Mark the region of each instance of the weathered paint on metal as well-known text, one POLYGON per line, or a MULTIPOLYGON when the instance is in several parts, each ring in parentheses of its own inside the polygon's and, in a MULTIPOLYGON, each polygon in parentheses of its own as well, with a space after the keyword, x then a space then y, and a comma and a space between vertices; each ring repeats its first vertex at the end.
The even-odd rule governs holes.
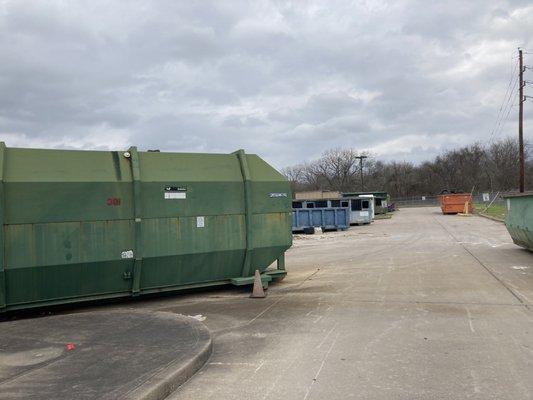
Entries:
POLYGON ((0 250, 5 254, 0 259, 0 309, 5 310, 94 299, 125 296, 229 283, 235 278, 252 276, 255 269, 264 270, 291 246, 291 196, 289 184, 284 177, 256 155, 168 153, 140 152, 133 148, 125 152, 46 150, 7 148, 0 144, 0 217, 4 229, 0 233, 0 250), (247 196, 245 192, 246 181, 239 157, 246 162, 249 171, 247 196), (249 268, 243 269, 248 248, 249 268))
POLYGON ((533 251, 533 193, 529 192, 530 193, 517 194, 504 196, 506 200, 506 204, 507 210, 505 224, 508 231, 514 243, 529 250, 533 251))
POLYGON ((467 210, 469 214, 473 212, 473 208, 472 195, 469 193, 454 193, 452 194, 444 194, 439 196, 441 208, 443 214, 454 214, 463 213, 467 210))
POLYGON ((250 275, 251 255, 253 248, 253 238, 252 215, 252 208, 250 178, 250 174, 244 150, 240 149, 235 153, 239 161, 242 176, 244 184, 244 196, 245 200, 244 204, 245 208, 245 221, 246 231, 245 239, 246 247, 242 270, 242 276, 246 276, 250 275))
MULTIPOLYGON (((143 259, 142 220, 141 191, 140 162, 138 152, 136 146, 131 146, 126 154, 127 158, 130 160, 132 175, 133 201, 134 219, 134 227, 135 246, 133 252, 134 263, 133 268, 133 272, 132 293, 134 296, 140 294, 140 283, 143 259)), ((123 276, 127 278, 132 274, 128 272, 123 276)))
POLYGON ((370 224, 374 220, 375 214, 375 207, 373 195, 362 195, 360 196, 353 196, 345 200, 349 200, 350 212, 350 223, 358 225, 365 224, 370 224))
POLYGON ((5 256, 4 225, 5 204, 4 195, 4 181, 5 153, 6 147, 4 143, 0 141, 0 229, 0 297, 0 310, 6 307, 6 289, 5 266, 5 256))
POLYGON ((342 198, 358 197, 362 195, 374 195, 374 203, 373 210, 374 214, 386 214, 388 211, 388 204, 390 200, 390 195, 386 192, 380 192, 378 191, 374 192, 369 191, 365 192, 346 192, 342 193, 342 198))
POLYGON ((350 225, 350 214, 348 208, 332 207, 326 208, 311 208, 293 209, 292 214, 292 232, 301 231, 313 227, 320 227, 324 229, 348 229, 350 225))

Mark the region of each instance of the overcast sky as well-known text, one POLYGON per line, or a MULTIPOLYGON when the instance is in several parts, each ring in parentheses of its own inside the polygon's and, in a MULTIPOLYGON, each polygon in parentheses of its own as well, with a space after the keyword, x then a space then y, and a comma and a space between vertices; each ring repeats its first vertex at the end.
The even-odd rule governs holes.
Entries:
MULTIPOLYGON (((230 152, 240 148, 260 155, 279 168, 315 158, 326 149, 341 146, 371 151, 377 158, 418 161, 431 158, 443 149, 489 139, 510 80, 518 45, 533 51, 533 2, 476 0, 444 1, 415 0, 384 1, 247 1, 66 1, 0 1, 0 138, 9 146, 96 149, 123 149, 135 144, 141 149, 159 149, 163 151, 230 152)), ((496 130, 495 138, 516 134, 516 106, 509 113, 508 123, 496 130)), ((532 139, 533 119, 526 121, 526 137, 532 139)), ((524 111, 533 117, 533 102, 529 101, 524 111)), ((525 72, 533 81, 533 71, 525 72)))

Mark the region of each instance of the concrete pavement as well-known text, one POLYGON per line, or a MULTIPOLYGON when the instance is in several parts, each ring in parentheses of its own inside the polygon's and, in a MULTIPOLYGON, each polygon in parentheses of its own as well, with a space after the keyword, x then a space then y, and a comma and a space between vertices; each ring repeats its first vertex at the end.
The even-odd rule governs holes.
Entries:
POLYGON ((113 311, 107 312, 101 310, 93 313, 79 313, 6 322, 0 323, 0 399, 147 399, 152 400, 164 398, 197 371, 209 358, 211 351, 211 337, 204 325, 194 318, 162 312, 113 311))
MULTIPOLYGON (((171 395, 169 399, 417 399, 533 399, 533 254, 512 244, 503 224, 479 217, 442 216, 437 208, 400 209, 391 220, 379 220, 368 226, 354 227, 347 231, 295 237, 294 246, 287 254, 288 277, 282 282, 270 286, 267 299, 248 299, 249 289, 230 287, 92 308, 98 314, 118 310, 168 314, 203 315, 213 338, 213 354, 203 368, 171 395)), ((141 356, 133 352, 129 359, 141 356)), ((131 348, 144 345, 142 340, 131 348)))
POLYGON ((348 231, 297 237, 287 257, 288 277, 281 283, 270 287, 267 299, 260 301, 247 299, 244 294, 230 290, 155 301, 145 307, 175 312, 203 314, 214 336, 214 353, 208 364, 173 395, 172 399, 446 399, 533 399, 533 315, 531 309, 533 294, 533 254, 513 245, 503 224, 478 217, 442 216, 437 208, 402 209, 390 220, 377 221, 370 226, 354 227, 348 231))

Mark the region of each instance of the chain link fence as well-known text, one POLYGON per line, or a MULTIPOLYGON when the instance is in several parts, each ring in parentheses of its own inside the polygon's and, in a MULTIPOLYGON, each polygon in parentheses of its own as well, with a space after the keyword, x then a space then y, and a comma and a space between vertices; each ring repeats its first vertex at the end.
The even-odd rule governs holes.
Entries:
MULTIPOLYGON (((436 207, 440 206, 439 195, 427 195, 425 196, 416 196, 397 198, 391 198, 391 203, 394 203, 397 208, 408 207, 426 207, 424 206, 436 207)), ((473 201, 477 209, 483 209, 484 205, 486 208, 490 205, 499 205, 504 206, 505 202, 500 192, 495 193, 484 192, 480 193, 473 194, 473 201)))

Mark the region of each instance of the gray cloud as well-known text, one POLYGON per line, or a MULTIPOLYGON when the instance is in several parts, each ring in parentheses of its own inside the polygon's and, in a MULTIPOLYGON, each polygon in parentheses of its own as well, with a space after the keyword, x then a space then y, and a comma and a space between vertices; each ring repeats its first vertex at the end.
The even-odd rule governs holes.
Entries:
MULTIPOLYGON (((343 146, 373 151, 379 159, 424 160, 447 148, 476 141, 487 141, 506 90, 517 46, 533 47, 533 5, 528 1, 483 0, 436 2, 417 0, 381 1, 229 2, 142 1, 112 2, 50 1, 44 2, 0 1, 0 138, 12 146, 26 146, 100 149, 128 147, 131 143, 143 148, 179 151, 229 152, 241 147, 259 154, 280 167, 315 157, 330 147, 343 146)), ((516 134, 515 108, 497 137, 516 134)), ((526 136, 533 121, 526 119, 526 136)))

